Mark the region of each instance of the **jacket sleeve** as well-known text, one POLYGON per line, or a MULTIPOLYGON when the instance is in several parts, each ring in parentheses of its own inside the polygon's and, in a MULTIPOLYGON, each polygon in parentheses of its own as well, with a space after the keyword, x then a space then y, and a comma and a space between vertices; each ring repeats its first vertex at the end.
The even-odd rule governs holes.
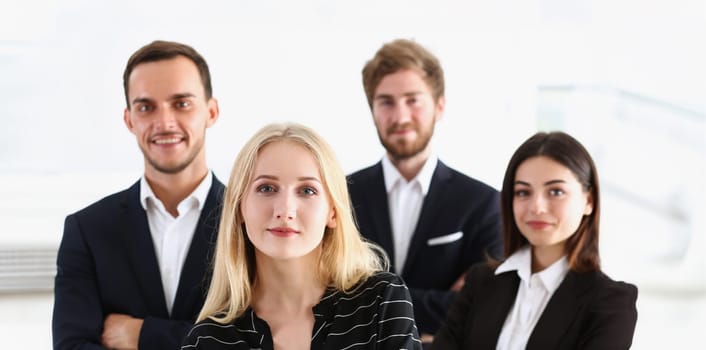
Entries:
POLYGON ((194 324, 192 322, 171 320, 152 317, 146 317, 142 326, 139 339, 138 349, 179 349, 182 342, 191 328, 194 324))
POLYGON ((57 258, 57 274, 55 278, 54 299, 54 308, 52 322, 53 349, 104 349, 100 344, 104 316, 101 305, 95 272, 95 263, 82 234, 81 229, 75 216, 71 215, 65 219, 64 232, 57 258))
POLYGON ((409 349, 421 350, 422 348, 415 322, 411 298, 405 283, 396 275, 384 290, 381 302, 378 307, 378 312, 379 316, 377 349, 409 349))
MULTIPOLYGON (((52 326, 53 347, 58 350, 67 349, 105 349, 100 345, 104 319, 107 315, 103 306, 98 285, 96 262, 90 249, 79 221, 74 214, 65 219, 64 232, 57 258, 57 272, 54 291, 55 296, 52 326)), ((144 318, 138 342, 139 349, 176 349, 192 325, 192 322, 149 317, 144 318)), ((140 315, 130 315, 136 317, 140 315)))
POLYGON ((638 292, 636 287, 630 284, 612 281, 610 285, 599 292, 588 318, 585 329, 580 336, 577 349, 587 350, 600 349, 629 349, 632 343, 637 317, 636 301, 638 292))
POLYGON ((431 348, 433 350, 439 349, 450 350, 461 349, 463 340, 465 335, 464 330, 466 321, 470 316, 473 297, 473 288, 474 268, 470 268, 466 276, 465 283, 462 289, 458 294, 456 299, 448 310, 445 321, 434 337, 434 341, 431 348))
POLYGON ((499 196, 497 192, 489 194, 481 208, 477 209, 478 214, 471 217, 464 225, 464 233, 474 238, 468 242, 469 246, 467 248, 470 259, 470 265, 487 260, 488 256, 498 260, 503 259, 503 245, 499 196))
POLYGON ((438 290, 415 288, 408 288, 414 305, 414 316, 418 323, 422 328, 419 329, 420 333, 426 333, 433 334, 439 329, 445 318, 446 312, 456 298, 457 293, 449 290, 438 290))

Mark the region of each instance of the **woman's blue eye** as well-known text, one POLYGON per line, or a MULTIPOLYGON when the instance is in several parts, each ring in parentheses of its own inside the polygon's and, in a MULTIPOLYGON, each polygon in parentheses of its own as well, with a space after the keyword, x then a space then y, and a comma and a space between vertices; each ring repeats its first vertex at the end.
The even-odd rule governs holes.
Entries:
POLYGON ((257 187, 257 191, 259 192, 266 193, 270 193, 275 191, 275 189, 273 186, 269 185, 262 185, 257 187))
POLYGON ((306 187, 301 189, 302 194, 309 195, 313 195, 317 194, 316 190, 314 188, 308 187, 306 187))

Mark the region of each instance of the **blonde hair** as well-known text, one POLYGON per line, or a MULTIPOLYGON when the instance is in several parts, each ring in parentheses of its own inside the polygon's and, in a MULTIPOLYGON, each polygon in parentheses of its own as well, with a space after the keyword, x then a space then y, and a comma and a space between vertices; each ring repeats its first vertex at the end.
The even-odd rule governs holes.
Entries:
POLYGON ((213 275, 205 303, 196 322, 209 318, 220 323, 229 323, 241 315, 250 306, 256 271, 254 247, 247 237, 240 206, 251 181, 258 153, 265 145, 275 142, 294 142, 307 148, 318 164, 324 186, 335 213, 336 227, 331 229, 327 227, 321 243, 321 255, 319 265, 319 277, 328 287, 343 291, 348 291, 377 271, 386 270, 388 265, 386 256, 382 249, 362 238, 354 221, 345 175, 337 160, 331 147, 312 129, 296 123, 277 123, 264 126, 247 142, 236 158, 225 194, 213 265, 213 275))

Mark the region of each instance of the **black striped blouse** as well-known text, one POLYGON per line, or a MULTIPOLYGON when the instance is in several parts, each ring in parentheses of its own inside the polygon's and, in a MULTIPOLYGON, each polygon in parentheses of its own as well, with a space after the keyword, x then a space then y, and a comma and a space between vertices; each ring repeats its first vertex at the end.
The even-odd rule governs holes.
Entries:
MULTIPOLYGON (((414 319, 411 298, 407 287, 399 277, 391 273, 381 272, 370 277, 350 293, 345 293, 331 289, 327 290, 319 303, 313 307, 315 322, 312 332, 311 349, 321 350, 366 349, 422 349, 414 319)), ((183 342, 181 350, 204 349, 252 349, 273 350, 272 337, 267 323, 261 319, 250 308, 231 324, 224 325, 207 319, 195 324, 183 342)))

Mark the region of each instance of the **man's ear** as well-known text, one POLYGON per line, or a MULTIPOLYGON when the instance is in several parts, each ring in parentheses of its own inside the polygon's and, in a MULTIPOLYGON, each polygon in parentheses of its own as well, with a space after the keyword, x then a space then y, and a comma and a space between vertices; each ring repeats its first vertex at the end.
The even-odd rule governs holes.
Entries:
POLYGON ((130 132, 133 132, 133 125, 130 117, 131 115, 129 108, 125 108, 123 118, 124 122, 126 126, 130 132))
POLYGON ((207 105, 208 110, 209 114, 208 118, 206 122, 206 126, 207 128, 213 125, 219 117, 219 110, 218 101, 214 98, 213 97, 208 100, 207 105))
POLYGON ((437 101, 435 107, 435 121, 438 121, 442 119, 444 114, 446 101, 445 100, 445 96, 440 96, 437 101))

